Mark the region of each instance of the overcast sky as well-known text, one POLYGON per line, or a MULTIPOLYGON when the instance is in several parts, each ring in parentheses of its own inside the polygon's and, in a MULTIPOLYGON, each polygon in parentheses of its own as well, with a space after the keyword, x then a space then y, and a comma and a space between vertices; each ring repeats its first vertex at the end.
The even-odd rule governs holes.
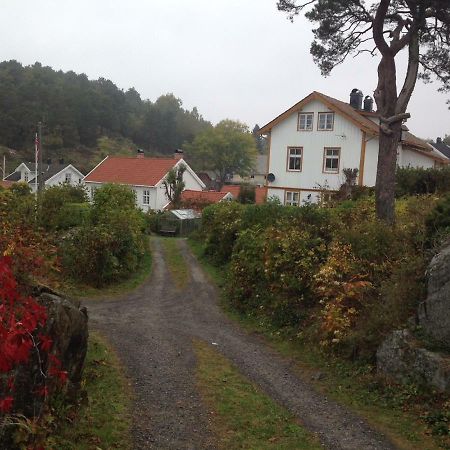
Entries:
MULTIPOLYGON (((2 0, 2 15, 0 60, 15 59, 25 65, 38 61, 55 69, 87 74, 89 78, 107 77, 124 90, 134 86, 142 97, 153 101, 162 94, 172 92, 182 100, 185 108, 197 107, 205 118, 215 123, 225 118, 238 119, 252 127, 256 123, 263 125, 314 90, 347 101, 351 89, 356 87, 371 96, 376 85, 376 59, 366 56, 348 60, 327 78, 322 77, 309 52, 312 37, 311 24, 300 17, 292 25, 276 7, 276 0, 42 0, 2 0)), ((413 118, 407 123, 411 131, 422 137, 436 137, 450 132, 450 113, 446 104, 447 95, 437 93, 437 84, 424 85, 419 81, 409 108, 413 118)))

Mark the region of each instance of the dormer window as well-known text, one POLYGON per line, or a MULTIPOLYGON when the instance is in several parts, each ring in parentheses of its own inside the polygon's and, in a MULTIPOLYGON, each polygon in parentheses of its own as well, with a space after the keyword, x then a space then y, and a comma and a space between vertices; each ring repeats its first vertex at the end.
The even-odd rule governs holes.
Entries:
POLYGON ((24 180, 27 184, 29 180, 29 174, 26 170, 26 172, 24 172, 24 180))
POLYGON ((313 123, 314 113, 299 113, 298 116, 298 128, 297 126, 298 131, 312 131, 313 129, 313 123))
POLYGON ((332 112, 325 112, 323 113, 319 113, 318 116, 318 130, 321 131, 332 131, 334 128, 334 113, 332 112))

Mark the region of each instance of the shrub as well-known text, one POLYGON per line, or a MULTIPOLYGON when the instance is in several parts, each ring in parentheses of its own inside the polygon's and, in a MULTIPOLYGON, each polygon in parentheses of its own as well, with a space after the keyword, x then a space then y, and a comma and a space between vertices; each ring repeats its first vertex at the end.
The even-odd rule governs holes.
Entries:
POLYGON ((80 185, 74 186, 67 184, 63 185, 48 187, 39 195, 39 222, 42 227, 49 231, 62 230, 75 226, 80 225, 86 215, 87 203, 83 213, 83 206, 69 206, 74 204, 79 205, 87 202, 87 196, 84 187, 80 185))
POLYGON ((373 287, 369 275, 362 266, 361 261, 353 254, 351 245, 334 242, 327 260, 314 278, 314 291, 323 306, 319 315, 320 319, 321 343, 325 345, 338 344, 346 337, 355 324, 356 318, 364 302, 365 294, 373 287))
POLYGON ((254 185, 246 184, 241 184, 238 196, 238 201, 243 204, 254 204, 255 202, 256 196, 255 187, 254 185))
POLYGON ((273 323, 279 326, 298 324, 307 306, 313 302, 311 295, 311 287, 313 276, 317 270, 326 248, 323 240, 313 236, 305 230, 298 228, 290 228, 286 227, 270 227, 265 230, 255 227, 241 232, 235 246, 230 266, 229 289, 229 296, 233 306, 241 312, 252 313, 268 317, 273 323))
POLYGON ((430 237, 434 236, 440 233, 446 233, 450 232, 450 195, 447 195, 439 201, 436 204, 433 210, 429 214, 426 221, 426 226, 430 237))
POLYGON ((450 191, 450 167, 438 168, 425 168, 398 167, 396 174, 396 193, 397 197, 426 194, 441 193, 445 193, 450 191))
POLYGON ((205 253, 213 259, 217 263, 223 263, 230 260, 234 244, 241 226, 241 218, 244 206, 236 202, 223 202, 206 207, 203 212, 202 217, 202 226, 201 231, 204 237, 205 243, 205 253))
POLYGON ((89 219, 79 228, 72 231, 66 238, 61 247, 61 254, 64 267, 71 276, 81 281, 98 286, 110 283, 126 276, 135 271, 145 250, 144 239, 145 222, 142 213, 135 207, 135 195, 129 188, 118 185, 106 185, 96 190, 89 219))

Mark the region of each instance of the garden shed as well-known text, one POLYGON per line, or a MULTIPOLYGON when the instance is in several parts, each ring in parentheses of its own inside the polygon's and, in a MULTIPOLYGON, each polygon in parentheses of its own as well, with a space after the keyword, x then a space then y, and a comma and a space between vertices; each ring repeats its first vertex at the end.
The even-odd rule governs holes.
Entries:
POLYGON ((167 211, 159 218, 159 233, 165 235, 173 235, 186 236, 199 228, 201 221, 201 214, 193 209, 176 209, 167 211))

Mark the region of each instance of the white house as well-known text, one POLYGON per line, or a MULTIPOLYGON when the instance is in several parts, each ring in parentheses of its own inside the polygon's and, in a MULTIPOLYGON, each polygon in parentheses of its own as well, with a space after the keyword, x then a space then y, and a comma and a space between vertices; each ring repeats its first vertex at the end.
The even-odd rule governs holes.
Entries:
MULTIPOLYGON (((343 102, 317 92, 312 93, 261 128, 260 133, 269 136, 269 156, 267 181, 268 197, 276 197, 285 205, 298 205, 307 200, 317 201, 325 190, 338 190, 344 181, 343 168, 358 169, 358 185, 375 186, 378 156, 379 116, 372 110, 373 100, 368 95, 364 100, 361 92, 354 88, 351 94, 351 104, 343 102)), ((398 166, 433 167, 448 164, 449 159, 429 144, 413 135, 405 127, 398 150, 398 166)))
POLYGON ((229 182, 233 184, 244 182, 252 184, 259 186, 264 186, 266 182, 268 155, 257 155, 255 161, 254 166, 249 175, 243 178, 237 174, 233 174, 233 175, 229 182))
MULTIPOLYGON (((58 163, 54 163, 50 160, 47 160, 45 164, 42 165, 42 176, 46 187, 67 183, 75 186, 81 183, 84 176, 78 169, 71 164, 65 164, 61 158, 58 163)), ((35 177, 36 173, 34 163, 21 163, 14 171, 4 179, 4 181, 15 182, 23 182, 28 184, 33 192, 35 192, 35 177)))
POLYGON ((169 171, 177 168, 181 165, 184 165, 186 169, 183 175, 183 180, 185 184, 185 189, 196 191, 202 191, 206 186, 183 159, 180 153, 176 153, 174 158, 145 158, 141 153, 136 157, 107 157, 101 162, 90 172, 86 176, 83 180, 88 189, 88 193, 92 196, 96 188, 106 183, 116 183, 129 186, 135 191, 136 195, 137 206, 145 211, 150 210, 163 210, 169 203, 163 183, 169 171))

